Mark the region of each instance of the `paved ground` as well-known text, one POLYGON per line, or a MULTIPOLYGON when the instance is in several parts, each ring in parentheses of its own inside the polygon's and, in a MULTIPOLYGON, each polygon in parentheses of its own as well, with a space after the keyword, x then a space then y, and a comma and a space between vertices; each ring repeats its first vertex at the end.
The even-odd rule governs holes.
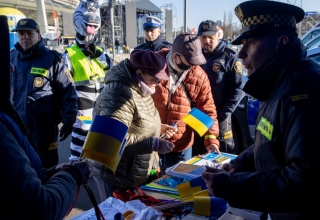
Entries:
MULTIPOLYGON (((64 220, 68 220, 77 215, 83 212, 92 208, 93 206, 86 191, 83 187, 82 187, 81 186, 79 195, 74 207, 69 214, 64 220)), ((70 152, 70 148, 71 136, 69 136, 65 141, 61 142, 59 142, 59 164, 62 163, 67 163, 69 160, 70 152)), ((100 199, 96 185, 96 184, 92 178, 91 178, 88 184, 89 187, 93 192, 97 201, 97 203, 100 203, 100 199)))
POLYGON ((121 54, 117 55, 115 54, 113 59, 113 54, 108 54, 115 62, 114 63, 116 64, 120 62, 125 59, 130 57, 130 54, 121 54))

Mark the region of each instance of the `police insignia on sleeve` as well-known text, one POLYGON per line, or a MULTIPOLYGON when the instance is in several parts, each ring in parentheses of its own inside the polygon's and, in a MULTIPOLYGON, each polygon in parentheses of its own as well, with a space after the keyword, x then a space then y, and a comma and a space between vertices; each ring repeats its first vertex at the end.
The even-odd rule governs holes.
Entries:
POLYGON ((234 65, 234 69, 236 73, 241 74, 242 72, 242 63, 240 61, 236 61, 234 65))
POLYGON ((34 87, 42 87, 44 83, 44 79, 41 77, 35 77, 34 80, 34 87))
POLYGON ((66 69, 65 73, 68 78, 73 82, 73 78, 69 69, 66 69))
POLYGON ((225 62, 221 59, 218 59, 213 61, 212 70, 215 72, 219 72, 221 68, 221 65, 225 62))

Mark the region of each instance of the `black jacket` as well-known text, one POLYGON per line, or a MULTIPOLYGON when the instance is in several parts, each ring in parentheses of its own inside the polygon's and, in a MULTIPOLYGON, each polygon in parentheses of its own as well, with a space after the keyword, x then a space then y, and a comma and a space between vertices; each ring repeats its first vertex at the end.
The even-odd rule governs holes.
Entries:
POLYGON ((33 149, 27 140, 28 134, 20 118, 11 105, 11 103, 0 94, 1 105, 0 108, 0 128, 1 132, 0 139, 0 163, 1 167, 0 175, 5 177, 6 181, 1 181, 0 186, 0 190, 1 198, 7 202, 0 207, 0 219, 39 219, 56 220, 63 219, 73 204, 76 198, 77 189, 80 185, 82 180, 80 173, 74 166, 67 165, 59 172, 58 172, 45 183, 41 183, 40 177, 41 167, 40 161, 33 149))
POLYGON ((218 116, 218 121, 224 121, 233 113, 244 94, 242 90, 243 86, 242 65, 241 61, 237 57, 236 53, 232 50, 226 46, 225 42, 220 42, 217 46, 215 50, 210 53, 203 53, 205 57, 207 62, 201 66, 208 76, 210 82, 211 88, 212 93, 217 110, 218 116))
POLYGON ((320 181, 318 177, 320 166, 319 160, 320 152, 320 145, 318 140, 320 119, 320 65, 313 60, 306 57, 306 51, 300 39, 296 39, 287 45, 266 64, 252 74, 244 87, 244 91, 261 101, 256 121, 256 128, 254 145, 249 148, 231 162, 240 165, 243 172, 231 174, 227 185, 228 193, 227 199, 230 206, 248 209, 269 212, 272 219, 314 219, 318 205, 316 201, 320 195, 320 181))
POLYGON ((14 66, 15 71, 12 74, 12 97, 13 105, 23 120, 28 125, 56 125, 61 122, 64 124, 72 126, 75 121, 77 113, 77 96, 71 75, 64 61, 59 59, 53 52, 46 48, 43 39, 24 53, 19 43, 15 44, 15 48, 11 52, 11 61, 14 66))

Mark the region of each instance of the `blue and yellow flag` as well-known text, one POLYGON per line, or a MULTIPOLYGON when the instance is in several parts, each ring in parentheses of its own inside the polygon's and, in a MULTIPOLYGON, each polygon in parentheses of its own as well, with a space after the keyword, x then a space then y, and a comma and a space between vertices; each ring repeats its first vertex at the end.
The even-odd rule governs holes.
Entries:
POLYGON ((181 120, 182 121, 189 125, 191 127, 201 136, 202 136, 213 126, 214 122, 214 120, 206 114, 196 108, 193 108, 189 113, 184 116, 181 120))
POLYGON ((220 217, 226 210, 227 208, 227 201, 223 199, 211 196, 208 191, 209 190, 204 190, 193 194, 194 208, 194 214, 202 216, 220 217))
POLYGON ((91 125, 92 123, 92 118, 89 116, 77 116, 78 119, 82 121, 83 124, 91 125))
POLYGON ((193 194, 201 191, 207 189, 206 185, 202 177, 203 176, 201 176, 180 184, 176 186, 176 188, 178 192, 180 197, 184 202, 191 201, 193 200, 193 194))
POLYGON ((125 137, 129 128, 124 124, 118 120, 109 117, 97 115, 94 118, 83 147, 82 152, 84 158, 88 158, 96 161, 108 167, 114 172, 117 168, 119 162, 121 158, 126 142, 125 137))

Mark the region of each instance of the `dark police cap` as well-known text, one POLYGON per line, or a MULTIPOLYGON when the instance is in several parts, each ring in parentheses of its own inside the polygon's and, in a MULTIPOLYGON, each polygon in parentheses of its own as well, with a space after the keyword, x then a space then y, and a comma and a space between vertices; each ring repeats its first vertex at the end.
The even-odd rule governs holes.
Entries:
POLYGON ((206 21, 201 22, 198 28, 197 36, 208 35, 206 36, 211 36, 215 35, 218 31, 218 26, 215 22, 210 20, 206 20, 206 21))
POLYGON ((242 25, 241 33, 231 44, 237 45, 241 44, 241 40, 260 30, 281 29, 296 30, 296 24, 300 22, 305 16, 304 10, 296 6, 284 3, 274 1, 262 0, 257 0, 253 1, 247 1, 240 4, 235 8, 235 13, 242 25))
POLYGON ((40 29, 38 25, 33 19, 25 18, 24 19, 20 19, 17 23, 15 28, 11 31, 14 32, 22 30, 34 30, 38 32, 39 33, 40 33, 40 29))

